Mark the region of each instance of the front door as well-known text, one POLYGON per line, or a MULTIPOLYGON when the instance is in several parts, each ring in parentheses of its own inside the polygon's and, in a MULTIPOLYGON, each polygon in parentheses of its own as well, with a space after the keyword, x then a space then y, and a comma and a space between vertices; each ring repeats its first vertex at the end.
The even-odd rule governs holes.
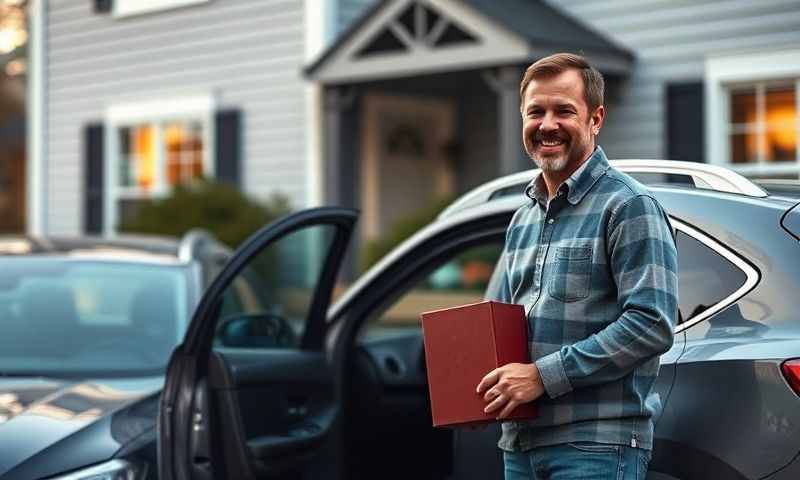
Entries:
POLYGON ((454 132, 454 107, 451 101, 404 95, 373 94, 366 95, 364 102, 363 125, 361 205, 363 210, 363 231, 367 238, 374 238, 383 235, 399 220, 427 207, 434 201, 446 198, 454 193, 454 175, 451 150, 454 132))
POLYGON ((244 479, 295 478, 336 478, 340 475, 335 459, 339 458, 336 423, 339 415, 338 383, 331 360, 325 351, 326 313, 339 265, 358 216, 352 209, 320 208, 295 213, 262 229, 239 248, 201 300, 184 339, 170 360, 159 413, 159 475, 162 480, 231 478, 244 479))

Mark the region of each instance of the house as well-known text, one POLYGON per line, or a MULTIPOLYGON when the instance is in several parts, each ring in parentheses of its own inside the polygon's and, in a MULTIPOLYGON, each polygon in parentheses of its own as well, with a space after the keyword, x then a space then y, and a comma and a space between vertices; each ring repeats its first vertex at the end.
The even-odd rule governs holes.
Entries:
POLYGON ((114 233, 122 217, 135 208, 138 200, 166 195, 174 184, 202 175, 233 183, 254 197, 265 198, 278 191, 287 196, 294 208, 323 203, 316 182, 319 157, 314 151, 315 137, 320 134, 313 124, 313 88, 303 77, 302 66, 312 57, 305 52, 316 42, 321 45, 325 12, 318 0, 62 0, 32 1, 32 44, 29 88, 32 92, 29 133, 36 139, 29 160, 33 188, 29 190, 28 229, 34 232, 63 233, 114 233))
POLYGON ((599 140, 611 158, 667 158, 723 164, 749 176, 795 178, 800 174, 800 2, 793 0, 686 2, 663 0, 151 0, 33 1, 31 76, 28 230, 48 233, 112 232, 138 199, 165 195, 173 184, 202 174, 235 184, 259 199, 282 191, 296 208, 328 203, 361 208, 361 239, 379 237, 392 223, 437 198, 460 193, 495 176, 531 167, 521 149, 518 84, 525 67, 538 58, 557 51, 583 52, 606 76, 607 120, 599 140))

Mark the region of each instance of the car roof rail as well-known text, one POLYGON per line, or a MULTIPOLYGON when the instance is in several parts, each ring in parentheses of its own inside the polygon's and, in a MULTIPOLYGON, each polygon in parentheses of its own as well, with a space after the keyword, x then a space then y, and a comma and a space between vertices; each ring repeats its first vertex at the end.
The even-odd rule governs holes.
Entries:
MULTIPOLYGON (((678 184, 684 186, 756 197, 767 197, 768 193, 751 180, 725 167, 703 163, 671 160, 636 159, 610 160, 611 165, 627 174, 653 174, 658 177, 648 178, 639 176, 639 180, 648 185, 678 184)), ((440 213, 438 218, 445 218, 465 209, 482 204, 497 197, 506 195, 512 192, 522 194, 522 187, 528 183, 539 173, 539 169, 532 169, 502 177, 482 185, 463 195, 440 213)))
POLYGON ((755 183, 766 190, 770 196, 780 196, 791 199, 800 199, 800 180, 788 179, 755 179, 755 183))
POLYGON ((199 228, 194 228, 184 234, 180 241, 178 249, 178 257, 180 261, 188 263, 197 258, 200 248, 206 244, 211 243, 216 243, 216 239, 207 231, 199 228))

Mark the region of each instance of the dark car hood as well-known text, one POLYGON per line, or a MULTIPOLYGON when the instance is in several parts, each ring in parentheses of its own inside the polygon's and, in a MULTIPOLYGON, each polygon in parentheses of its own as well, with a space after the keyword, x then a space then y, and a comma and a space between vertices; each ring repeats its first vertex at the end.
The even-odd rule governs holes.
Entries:
POLYGON ((27 478, 50 475, 108 459, 126 443, 149 428, 153 428, 157 411, 157 395, 163 385, 163 377, 75 381, 40 378, 0 378, 0 478, 27 478), (129 413, 144 402, 150 406, 132 417, 129 413))

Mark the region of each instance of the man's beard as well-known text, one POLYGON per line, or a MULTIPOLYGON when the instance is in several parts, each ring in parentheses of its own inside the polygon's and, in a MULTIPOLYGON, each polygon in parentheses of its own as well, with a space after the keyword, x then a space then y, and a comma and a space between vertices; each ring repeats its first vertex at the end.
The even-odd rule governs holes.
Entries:
POLYGON ((553 156, 541 157, 535 154, 531 155, 531 157, 538 167, 544 171, 551 172, 559 172, 565 170, 569 162, 569 157, 566 152, 565 154, 554 157, 553 156))
POLYGON ((528 155, 541 170, 548 172, 560 172, 566 169, 570 163, 570 158, 573 153, 573 145, 570 139, 564 138, 558 135, 543 136, 540 131, 534 135, 530 148, 526 148, 528 155), (556 156, 551 155, 541 156, 536 153, 536 146, 541 146, 542 140, 559 140, 563 142, 563 153, 556 156))

